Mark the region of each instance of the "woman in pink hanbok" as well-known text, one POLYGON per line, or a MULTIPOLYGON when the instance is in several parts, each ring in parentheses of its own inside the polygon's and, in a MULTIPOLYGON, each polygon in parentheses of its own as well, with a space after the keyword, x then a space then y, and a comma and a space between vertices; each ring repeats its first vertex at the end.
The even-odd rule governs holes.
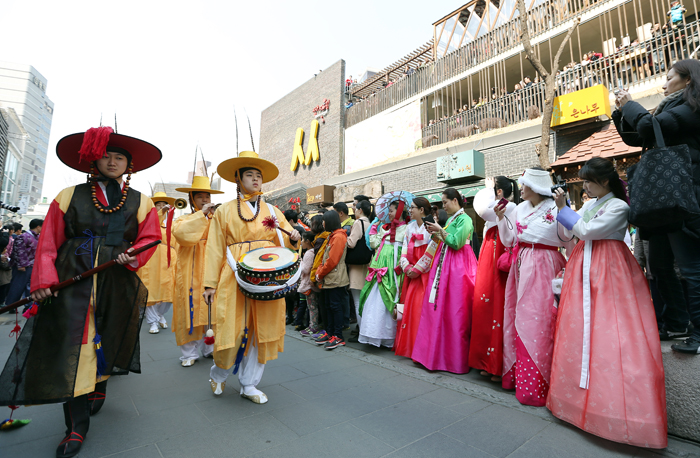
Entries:
POLYGON ((411 358, 431 370, 438 370, 461 374, 470 371, 468 358, 471 326, 471 316, 477 261, 469 242, 473 229, 471 218, 464 213, 462 195, 453 188, 447 188, 442 195, 443 208, 450 216, 444 229, 437 224, 424 222, 432 236, 432 240, 421 259, 416 263, 415 268, 422 272, 430 272, 423 302, 419 327, 411 358))
POLYGON ((503 369, 502 386, 506 389, 515 389, 517 400, 523 404, 540 407, 545 405, 549 385, 553 346, 554 330, 557 312, 556 302, 552 288, 552 281, 565 266, 566 260, 559 251, 559 247, 572 244, 559 234, 556 220, 557 210, 551 191, 552 182, 548 172, 534 168, 525 171, 518 181, 522 189, 523 202, 518 205, 515 212, 515 221, 505 216, 506 209, 500 206, 494 208, 498 216, 499 234, 504 246, 516 246, 506 286, 504 311, 503 350, 503 369))
POLYGON ((587 201, 577 213, 567 207, 565 194, 559 190, 556 201, 560 210, 557 219, 569 236, 573 234, 581 240, 574 250, 568 263, 561 296, 551 375, 551 384, 547 405, 555 416, 588 432, 610 440, 643 447, 662 448, 667 447, 667 426, 664 370, 654 309, 646 279, 640 267, 623 241, 628 225, 629 210, 623 185, 612 163, 605 158, 595 158, 588 161, 579 172, 589 196, 598 198, 587 201))

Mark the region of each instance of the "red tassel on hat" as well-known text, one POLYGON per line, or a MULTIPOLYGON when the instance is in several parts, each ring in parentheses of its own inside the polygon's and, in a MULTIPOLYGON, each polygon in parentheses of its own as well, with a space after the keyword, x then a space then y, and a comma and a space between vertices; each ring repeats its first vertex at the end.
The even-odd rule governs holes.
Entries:
POLYGON ((79 151, 80 163, 84 160, 88 162, 96 161, 104 156, 109 141, 109 137, 113 130, 110 126, 104 126, 103 127, 91 128, 86 131, 84 135, 83 142, 79 151))

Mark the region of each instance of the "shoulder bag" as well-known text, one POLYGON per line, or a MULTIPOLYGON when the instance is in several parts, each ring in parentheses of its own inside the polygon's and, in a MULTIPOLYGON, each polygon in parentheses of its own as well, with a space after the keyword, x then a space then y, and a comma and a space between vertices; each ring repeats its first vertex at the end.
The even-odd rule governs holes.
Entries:
POLYGON ((700 213, 700 209, 694 192, 690 153, 688 145, 666 146, 658 120, 651 118, 657 147, 643 152, 639 163, 628 169, 628 181, 630 204, 629 220, 631 224, 643 228, 662 228, 666 231, 672 231, 681 228, 684 220, 700 213))
POLYGON ((362 226, 362 238, 358 241, 354 248, 348 248, 345 260, 346 264, 351 265, 365 265, 370 263, 372 258, 373 253, 367 245, 365 241, 365 236, 364 221, 359 220, 362 226))

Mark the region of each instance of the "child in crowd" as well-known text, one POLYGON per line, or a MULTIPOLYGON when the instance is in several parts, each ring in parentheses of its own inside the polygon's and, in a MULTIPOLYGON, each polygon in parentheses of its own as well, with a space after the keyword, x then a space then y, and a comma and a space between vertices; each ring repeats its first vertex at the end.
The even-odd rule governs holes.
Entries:
MULTIPOLYGON (((310 274, 310 278, 313 285, 318 287, 318 282, 316 276, 316 272, 322 261, 323 255, 327 247, 327 242, 330 232, 325 231, 323 224, 323 217, 321 213, 311 218, 311 231, 314 235, 313 245, 314 249, 314 259, 310 274)), ((311 338, 318 339, 323 337, 327 334, 325 329, 327 322, 327 310, 324 298, 324 292, 319 288, 317 295, 318 312, 319 320, 318 328, 316 333, 312 334, 311 338)))
POLYGON ((565 266, 566 262, 558 247, 567 245, 557 230, 557 206, 552 198, 552 181, 548 172, 536 167, 525 171, 518 181, 522 191, 523 202, 517 206, 514 220, 506 216, 507 206, 495 206, 498 219, 499 235, 505 247, 515 247, 517 254, 511 265, 506 287, 503 336, 504 340, 504 357, 502 386, 506 389, 515 389, 516 397, 522 404, 540 407, 545 405, 549 388, 555 323, 557 310, 551 282, 565 266))
POLYGON ((598 157, 588 161, 578 173, 591 199, 576 213, 566 206, 566 197, 562 189, 557 189, 556 204, 559 210, 557 220, 568 237, 574 235, 582 241, 574 249, 567 265, 559 308, 551 374, 551 385, 546 405, 555 416, 593 434, 615 441, 642 447, 663 448, 667 447, 667 426, 664 370, 653 304, 646 279, 641 269, 623 241, 627 231, 629 209, 623 184, 611 160, 598 157))
MULTIPOLYGON (((307 329, 300 330, 300 334, 305 337, 309 337, 313 334, 319 332, 318 311, 318 293, 319 289, 311 282, 310 275, 311 268, 313 264, 315 253, 313 243, 315 236, 312 232, 305 232, 302 237, 302 245, 303 255, 301 265, 301 275, 299 283, 298 292, 300 295, 300 305, 304 301, 309 314, 309 325, 307 329)), ((299 314, 296 319, 300 322, 299 314)))
POLYGON ((326 350, 331 350, 340 346, 346 346, 342 335, 344 306, 349 301, 346 287, 350 284, 345 261, 347 250, 347 232, 342 228, 338 213, 334 211, 328 211, 323 216, 323 224, 324 230, 330 233, 327 240, 327 246, 323 254, 322 262, 316 272, 317 281, 322 290, 327 311, 326 334, 315 341, 319 345, 323 345, 326 350))

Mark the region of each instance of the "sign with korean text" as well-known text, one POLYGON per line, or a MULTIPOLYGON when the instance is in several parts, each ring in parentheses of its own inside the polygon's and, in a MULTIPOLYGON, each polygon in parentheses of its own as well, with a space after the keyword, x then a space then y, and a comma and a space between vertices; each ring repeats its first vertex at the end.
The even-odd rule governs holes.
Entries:
POLYGON ((555 127, 587 119, 596 118, 604 115, 611 118, 611 109, 608 89, 603 85, 597 85, 591 87, 557 97, 554 100, 553 112, 550 126, 555 127))
POLYGON ((306 204, 317 204, 334 203, 334 194, 335 186, 322 185, 312 188, 308 188, 306 192, 307 196, 306 204))

